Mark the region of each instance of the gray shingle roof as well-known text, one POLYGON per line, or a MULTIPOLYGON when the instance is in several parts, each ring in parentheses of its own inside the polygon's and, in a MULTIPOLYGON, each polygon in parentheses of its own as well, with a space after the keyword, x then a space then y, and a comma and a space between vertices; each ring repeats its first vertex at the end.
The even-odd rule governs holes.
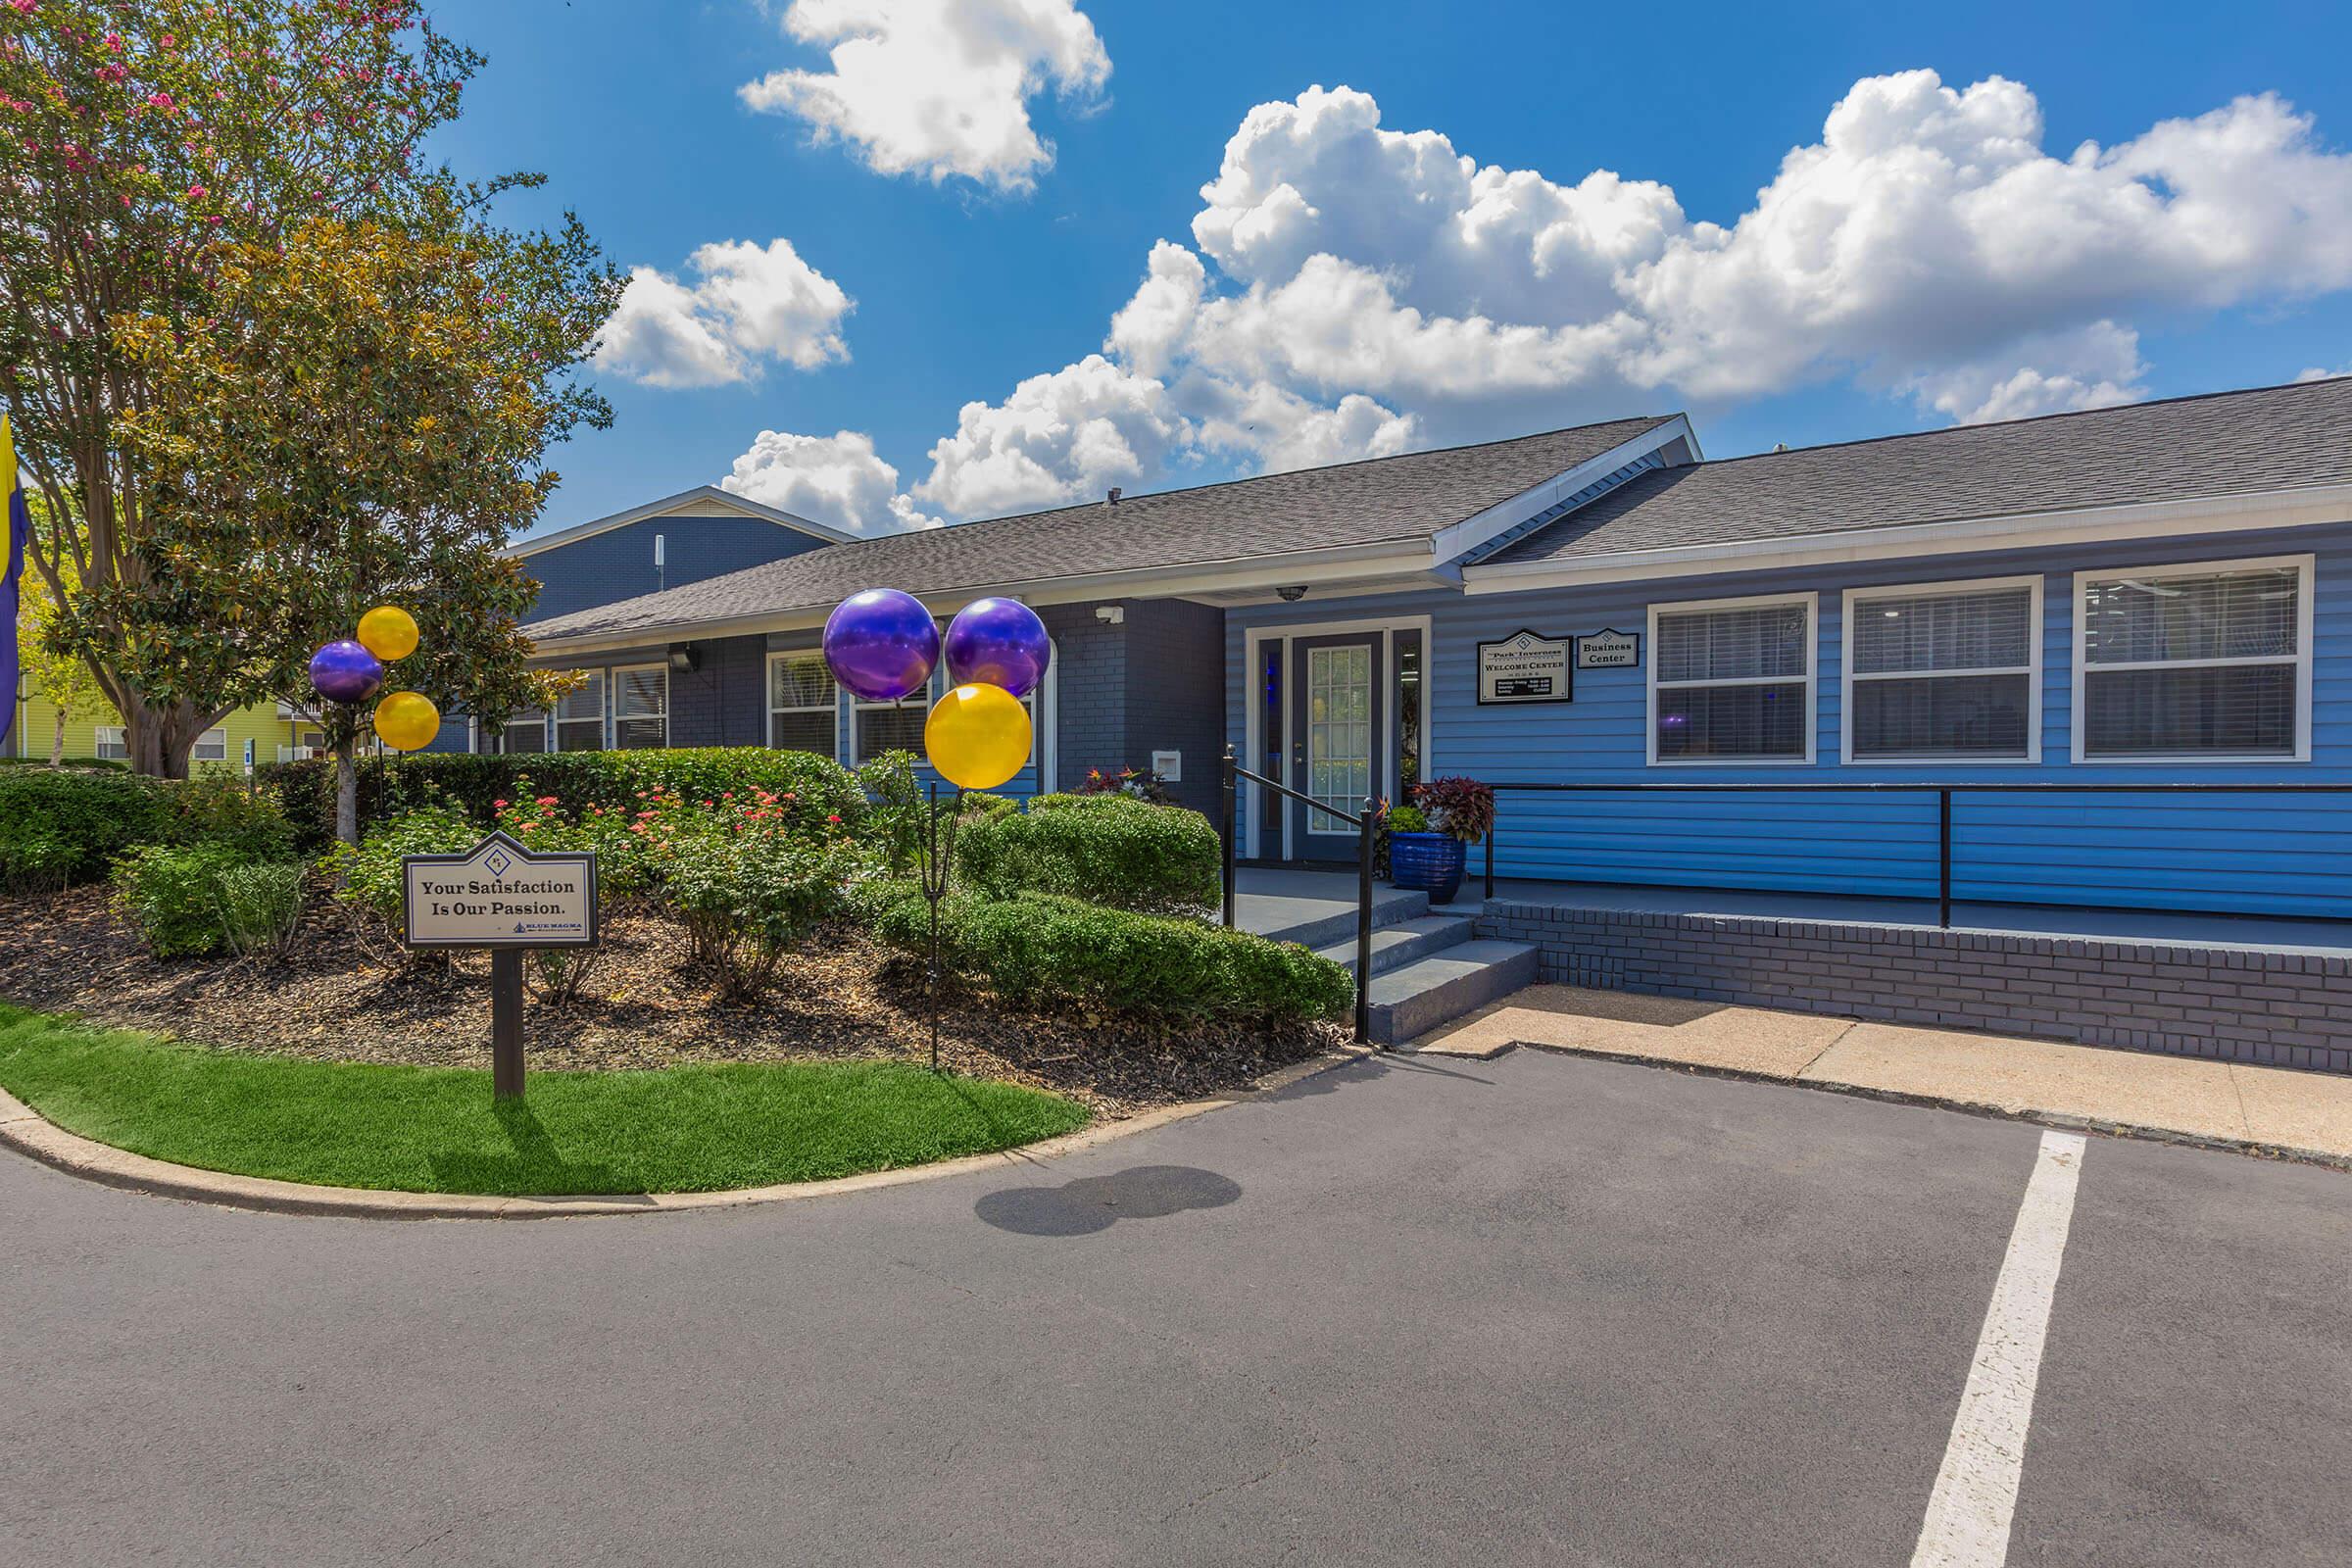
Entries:
POLYGON ((1301 551, 1422 540, 1635 438, 1673 417, 1662 416, 1609 421, 1501 441, 1308 469, 1015 516, 826 547, 720 577, 557 617, 527 627, 534 638, 606 637, 825 608, 865 587, 890 586, 921 594, 1162 566, 1240 562, 1301 551))
POLYGON ((1485 565, 1572 561, 1579 557, 2118 505, 2197 499, 2352 480, 2352 378, 2340 378, 1716 461, 1644 474, 1496 554, 1485 565))

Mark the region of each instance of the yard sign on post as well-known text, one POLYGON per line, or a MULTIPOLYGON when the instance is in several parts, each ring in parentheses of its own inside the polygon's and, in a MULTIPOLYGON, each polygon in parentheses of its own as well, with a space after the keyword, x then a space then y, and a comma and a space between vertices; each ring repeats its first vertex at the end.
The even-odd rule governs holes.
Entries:
POLYGON ((468 852, 404 857, 404 943, 413 948, 482 949, 492 952, 492 1038, 495 1098, 504 1100, 522 1096, 524 1083, 521 1015, 523 996, 521 954, 529 949, 592 947, 599 943, 596 858, 592 852, 536 854, 503 832, 494 831, 468 852))

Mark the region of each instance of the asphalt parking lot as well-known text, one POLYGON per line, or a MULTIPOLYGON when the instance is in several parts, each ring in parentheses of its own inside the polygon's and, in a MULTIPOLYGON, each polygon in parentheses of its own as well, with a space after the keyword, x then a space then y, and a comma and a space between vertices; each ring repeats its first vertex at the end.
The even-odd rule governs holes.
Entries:
POLYGON ((1395 1057, 1041 1166, 736 1211, 528 1223, 335 1221, 228 1211, 92 1187, 14 1156, 0 1157, 6 1333, 0 1337, 0 1559, 12 1563, 746 1563, 2342 1564, 2352 1538, 2352 1174, 2091 1136, 2074 1152, 2034 1126, 1524 1050, 1486 1063, 1395 1057), (2001 1422, 2027 1434, 2004 1489, 2001 1422))

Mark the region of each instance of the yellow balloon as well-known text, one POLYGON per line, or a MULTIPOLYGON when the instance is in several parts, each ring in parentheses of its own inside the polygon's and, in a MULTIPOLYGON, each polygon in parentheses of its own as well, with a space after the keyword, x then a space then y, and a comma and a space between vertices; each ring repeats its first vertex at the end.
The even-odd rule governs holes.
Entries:
POLYGON ((952 689, 935 705, 927 718, 924 733, 925 748, 933 768, 943 777, 964 789, 989 790, 1009 781, 1027 765, 1033 739, 1030 715, 1021 703, 1000 687, 971 682, 952 689))
POLYGON ((360 618, 356 639, 378 660, 389 662, 403 659, 415 651, 419 641, 418 629, 411 614, 397 607, 383 606, 368 611, 360 618))
POLYGON ((420 694, 409 691, 397 691, 378 702, 373 713, 373 727, 378 738, 391 749, 405 753, 418 750, 433 742, 440 726, 440 716, 434 704, 420 694))

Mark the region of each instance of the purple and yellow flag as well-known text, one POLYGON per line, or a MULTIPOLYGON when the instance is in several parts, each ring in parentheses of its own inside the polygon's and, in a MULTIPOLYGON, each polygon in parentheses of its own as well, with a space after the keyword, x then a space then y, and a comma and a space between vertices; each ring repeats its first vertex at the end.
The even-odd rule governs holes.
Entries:
POLYGON ((0 742, 5 742, 18 712, 20 664, 17 633, 25 544, 29 531, 29 520, 20 480, 12 433, 7 416, 0 414, 0 497, 5 497, 5 549, 0 551, 0 742))

